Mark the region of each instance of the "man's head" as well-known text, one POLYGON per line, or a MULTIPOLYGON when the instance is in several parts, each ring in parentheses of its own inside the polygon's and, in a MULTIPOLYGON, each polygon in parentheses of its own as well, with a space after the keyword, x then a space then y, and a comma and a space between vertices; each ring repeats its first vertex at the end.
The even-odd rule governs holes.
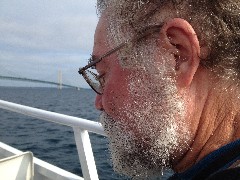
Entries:
POLYGON ((200 59, 202 59, 201 64, 203 66, 218 71, 220 76, 224 75, 236 79, 237 76, 239 78, 239 51, 239 31, 239 0, 183 0, 133 0, 135 1, 127 0, 121 0, 117 1, 111 0, 98 0, 98 10, 100 14, 106 9, 109 22, 108 30, 111 37, 116 43, 118 43, 125 39, 128 39, 132 34, 137 33, 140 29, 149 25, 159 24, 173 18, 181 18, 189 22, 197 34, 201 49, 200 59))
MULTIPOLYGON (((97 96, 96 105, 98 109, 102 109, 104 113, 102 116, 101 121, 110 140, 110 147, 112 154, 112 158, 115 169, 120 172, 130 176, 142 176, 159 175, 164 167, 171 165, 171 161, 175 160, 174 152, 182 156, 182 152, 177 149, 181 145, 182 149, 187 149, 188 133, 188 125, 182 120, 185 114, 185 110, 184 103, 177 91, 174 77, 175 73, 175 67, 168 63, 164 47, 159 50, 155 40, 155 36, 151 34, 147 39, 141 40, 146 42, 149 49, 141 50, 142 54, 142 63, 121 65, 118 58, 117 54, 113 54, 95 65, 100 76, 104 76, 104 86, 103 94, 97 96)), ((107 38, 107 20, 102 16, 98 25, 95 36, 95 44, 93 54, 99 57, 107 51, 113 48, 107 38)), ((161 27, 158 28, 157 35, 161 31, 161 27)), ((133 61, 136 61, 135 57, 131 57, 133 61)), ((130 48, 127 44, 125 48, 130 48)))
MULTIPOLYGON (((147 177, 159 175, 164 167, 176 168, 179 163, 192 148, 200 144, 198 138, 201 130, 206 118, 202 116, 204 104, 208 100, 208 96, 213 83, 219 82, 221 78, 225 80, 230 78, 232 82, 238 82, 240 68, 239 51, 239 2, 233 0, 225 1, 195 0, 183 1, 155 0, 98 0, 98 9, 101 16, 96 30, 93 54, 99 61, 95 64, 101 80, 101 92, 96 98, 96 108, 103 111, 101 121, 109 138, 114 168, 119 172, 131 176, 147 177), (119 48, 102 59, 101 56, 120 44, 119 48), (143 35, 156 25, 160 28, 151 33, 143 35)), ((183 170, 185 166, 177 168, 183 170)))

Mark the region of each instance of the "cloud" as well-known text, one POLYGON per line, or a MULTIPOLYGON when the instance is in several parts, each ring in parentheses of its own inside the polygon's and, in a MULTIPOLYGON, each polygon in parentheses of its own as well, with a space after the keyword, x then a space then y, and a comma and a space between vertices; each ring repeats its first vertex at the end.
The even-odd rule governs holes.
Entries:
POLYGON ((28 24, 21 24, 17 22, 8 22, 5 20, 0 18, 0 25, 1 23, 0 32, 1 36, 0 37, 0 46, 6 46, 14 48, 25 48, 32 51, 74 51, 72 50, 86 52, 93 47, 93 38, 94 30, 96 19, 95 17, 64 17, 60 19, 55 19, 51 21, 42 23, 28 24))
POLYGON ((89 4, 85 3, 76 3, 79 1, 71 1, 63 3, 65 1, 50 1, 44 5, 45 9, 39 3, 40 8, 38 10, 34 2, 30 1, 24 1, 27 7, 18 3, 9 3, 9 7, 4 10, 11 8, 6 14, 0 12, 0 32, 1 36, 0 39, 2 43, 15 47, 25 48, 39 50, 55 50, 53 51, 62 50, 76 50, 80 48, 83 51, 89 50, 92 46, 94 30, 97 21, 97 17, 92 3, 89 4), (74 12, 70 11, 79 7, 78 11, 74 10, 74 12), (67 5, 64 10, 63 4, 67 5), (26 8, 24 11, 19 7, 26 8), (15 4, 17 9, 13 9, 15 4))
MULTIPOLYGON (((93 44, 93 37, 98 18, 97 18, 95 6, 96 2, 95 0, 90 0, 86 1, 82 0, 43 0, 39 1, 33 0, 26 0, 22 1, 16 0, 1 0, 0 5, 0 67, 2 70, 0 73, 17 74, 21 76, 35 77, 39 78, 41 75, 50 76, 60 69, 64 72, 65 76, 70 78, 73 83, 81 83, 84 87, 86 85, 81 78, 77 76, 77 68, 86 64, 87 55, 91 53, 93 44), (74 80, 78 78, 81 80, 74 80)), ((0 80, 0 85, 3 83, 0 80)))

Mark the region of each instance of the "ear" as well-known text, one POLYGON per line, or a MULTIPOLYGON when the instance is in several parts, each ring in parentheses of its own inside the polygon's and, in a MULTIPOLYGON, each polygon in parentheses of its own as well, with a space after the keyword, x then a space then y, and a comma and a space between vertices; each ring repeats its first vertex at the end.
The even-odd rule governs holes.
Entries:
POLYGON ((190 24, 185 20, 180 18, 173 18, 175 19, 168 20, 163 26, 161 30, 161 39, 163 39, 165 48, 170 52, 175 60, 175 67, 177 78, 177 85, 181 88, 188 87, 191 83, 193 79, 194 75, 198 68, 200 60, 199 56, 200 54, 200 47, 198 39, 196 34, 194 30, 190 24))

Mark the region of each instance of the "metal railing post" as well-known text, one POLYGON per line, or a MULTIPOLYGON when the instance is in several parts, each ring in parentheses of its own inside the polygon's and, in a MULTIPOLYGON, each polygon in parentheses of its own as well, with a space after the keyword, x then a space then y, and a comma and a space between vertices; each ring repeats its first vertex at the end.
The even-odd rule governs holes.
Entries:
POLYGON ((103 128, 99 123, 80 118, 70 116, 57 113, 26 106, 14 103, 1 100, 0 101, 0 108, 32 117, 52 122, 72 127, 73 129, 76 143, 79 157, 82 170, 83 174, 85 180, 98 180, 98 176, 95 163, 91 145, 88 132, 92 132, 101 135, 105 136, 105 134, 103 128))
POLYGON ((79 157, 82 171, 84 179, 87 180, 98 180, 98 176, 95 163, 91 145, 88 132, 87 130, 83 130, 78 127, 73 127, 74 134, 78 152, 79 157))

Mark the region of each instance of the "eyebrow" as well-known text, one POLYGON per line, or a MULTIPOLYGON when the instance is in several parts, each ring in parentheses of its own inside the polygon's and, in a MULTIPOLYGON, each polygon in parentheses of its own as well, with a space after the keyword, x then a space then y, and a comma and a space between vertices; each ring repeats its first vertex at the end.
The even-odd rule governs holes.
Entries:
MULTIPOLYGON (((101 72, 101 69, 105 68, 107 63, 104 61, 99 61, 102 63, 97 62, 99 63, 93 63, 95 64, 91 67, 95 67, 93 68, 97 70, 97 68, 96 68, 98 65, 98 71, 100 69, 101 72)), ((92 61, 89 63, 94 62, 99 59, 102 58, 95 55, 91 55, 92 61)))
POLYGON ((92 54, 89 55, 92 57, 89 58, 88 63, 89 64, 93 62, 97 59, 97 56, 92 54))

